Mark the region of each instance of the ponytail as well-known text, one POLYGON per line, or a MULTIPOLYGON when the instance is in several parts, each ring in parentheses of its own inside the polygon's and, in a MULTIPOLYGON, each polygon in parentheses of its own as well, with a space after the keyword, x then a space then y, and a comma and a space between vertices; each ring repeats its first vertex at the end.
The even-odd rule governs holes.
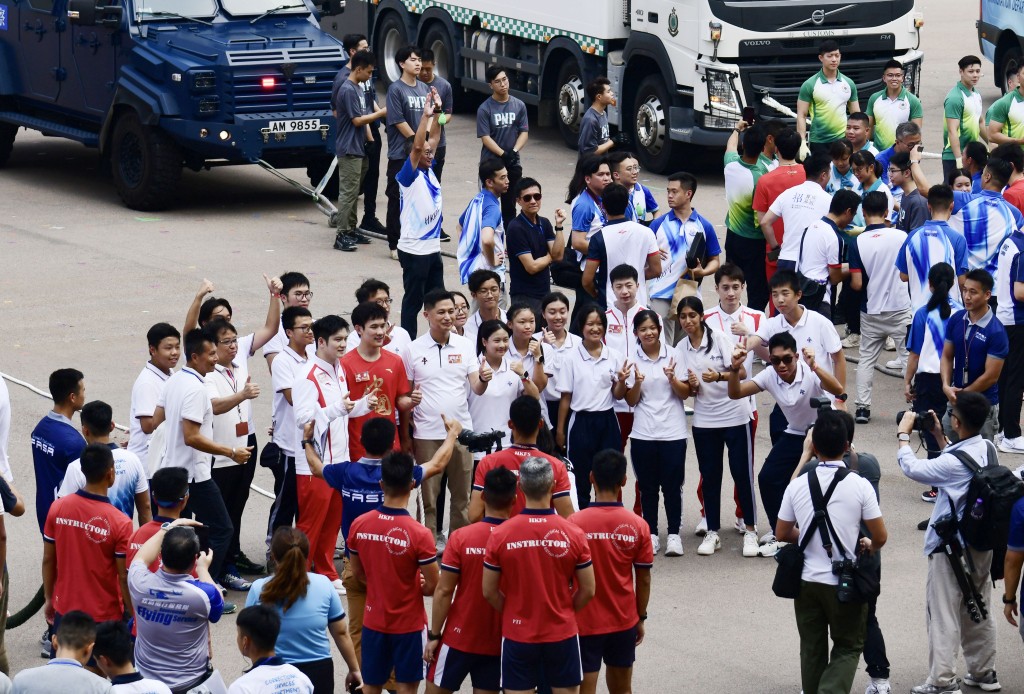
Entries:
POLYGON ((271 543, 271 554, 276 564, 275 574, 264 585, 260 598, 261 603, 280 606, 285 612, 299 599, 305 597, 310 582, 307 572, 309 545, 308 539, 302 531, 291 527, 281 527, 274 533, 271 543))
POLYGON ((678 305, 677 312, 677 320, 681 315, 684 308, 689 308, 701 316, 701 327, 707 337, 707 346, 705 350, 706 354, 710 353, 714 343, 713 332, 704 319, 704 308, 701 299, 697 296, 689 296, 681 299, 678 305))
POLYGON ((929 269, 928 280, 932 288, 932 294, 926 306, 927 311, 931 312, 937 308, 942 319, 948 319, 951 313, 951 308, 949 304, 949 296, 955 277, 953 269, 948 263, 938 263, 929 269))

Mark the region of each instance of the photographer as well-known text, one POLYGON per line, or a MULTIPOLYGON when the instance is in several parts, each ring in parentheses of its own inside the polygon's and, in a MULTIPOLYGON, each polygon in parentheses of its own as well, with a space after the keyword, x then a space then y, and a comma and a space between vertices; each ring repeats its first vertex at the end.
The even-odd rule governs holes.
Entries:
POLYGON ((864 644, 868 603, 841 602, 838 586, 842 560, 853 558, 839 554, 838 544, 851 553, 859 547, 860 552, 875 552, 887 542, 887 532, 872 485, 863 477, 851 474, 835 479, 846 466, 842 459, 847 448, 848 428, 838 413, 826 411, 820 413, 812 431, 812 445, 819 462, 813 471, 790 482, 783 496, 776 527, 778 540, 798 543, 808 531, 815 533, 805 548, 800 593, 794 604, 801 645, 801 676, 803 692, 850 692, 864 644), (820 532, 811 526, 816 513, 812 500, 809 475, 815 475, 825 497, 832 541, 836 546, 830 554, 823 545, 820 532), (861 522, 866 525, 871 537, 858 540, 861 522), (828 640, 831 636, 833 643, 829 660, 828 640))
MULTIPOLYGON (((957 654, 962 646, 968 670, 962 678, 965 684, 992 691, 999 688, 994 667, 996 643, 995 622, 989 618, 976 622, 968 618, 963 594, 949 559, 944 556, 944 540, 935 529, 935 524, 951 513, 957 519, 962 518, 966 505, 965 498, 973 473, 952 451, 959 450, 968 454, 983 468, 995 459, 995 448, 979 434, 990 415, 990 406, 984 394, 960 390, 952 409, 950 424, 959 441, 950 444, 935 413, 929 410, 926 426, 944 447, 941 455, 931 459, 916 458, 908 443, 918 415, 911 411, 905 413, 897 427, 898 462, 905 475, 912 480, 937 487, 938 492, 929 527, 926 531, 924 553, 928 558, 926 594, 930 670, 926 681, 912 690, 916 694, 935 694, 959 690, 955 673, 957 654)), ((990 570, 992 551, 978 551, 965 545, 963 549, 969 560, 969 579, 976 593, 988 604, 991 596, 990 570)))

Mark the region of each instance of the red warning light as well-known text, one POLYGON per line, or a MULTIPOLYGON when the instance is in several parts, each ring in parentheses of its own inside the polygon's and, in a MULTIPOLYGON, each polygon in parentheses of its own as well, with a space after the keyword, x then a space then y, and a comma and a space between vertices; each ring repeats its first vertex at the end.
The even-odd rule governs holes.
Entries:
POLYGON ((270 89, 274 88, 275 84, 275 77, 265 77, 261 79, 261 84, 264 89, 270 89))

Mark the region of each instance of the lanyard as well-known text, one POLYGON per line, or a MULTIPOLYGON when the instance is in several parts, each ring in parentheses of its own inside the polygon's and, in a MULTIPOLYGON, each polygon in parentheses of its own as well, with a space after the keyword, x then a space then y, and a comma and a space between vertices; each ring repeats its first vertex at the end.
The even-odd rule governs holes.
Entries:
POLYGON ((965 331, 964 336, 964 358, 962 387, 968 386, 969 354, 975 338, 980 330, 980 325, 970 323, 969 318, 969 313, 964 313, 964 326, 965 331), (970 339, 968 342, 968 332, 970 332, 970 339))
POLYGON ((600 219, 603 225, 607 223, 607 215, 602 201, 594 196, 589 189, 585 189, 584 192, 592 201, 595 206, 598 210, 600 219))

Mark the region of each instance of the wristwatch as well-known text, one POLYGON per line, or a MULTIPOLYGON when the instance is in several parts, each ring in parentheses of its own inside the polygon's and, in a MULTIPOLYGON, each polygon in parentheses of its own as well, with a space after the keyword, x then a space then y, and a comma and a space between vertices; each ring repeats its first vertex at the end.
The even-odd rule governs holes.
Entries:
POLYGON ((836 396, 836 400, 843 402, 846 402, 848 399, 848 394, 844 392, 839 395, 836 396))
POLYGON ((428 641, 437 641, 441 639, 441 634, 435 634, 428 631, 428 641))
POLYGON ((1002 596, 1002 601, 1004 605, 1008 605, 1015 604, 1017 603, 1017 599, 1015 596, 1008 599, 1006 595, 1002 596))
POLYGON ((301 441, 302 448, 303 447, 304 449, 307 445, 311 445, 315 446, 315 441, 312 439, 305 439, 301 441))
POLYGON ((545 363, 545 359, 543 349, 542 347, 540 357, 536 360, 542 365, 546 364, 545 363))
POLYGON ((169 522, 164 522, 161 526, 161 530, 165 531, 165 532, 172 528, 172 522, 168 521, 169 522))
POLYGON ((910 442, 910 434, 903 432, 898 432, 897 437, 900 442, 910 442))

